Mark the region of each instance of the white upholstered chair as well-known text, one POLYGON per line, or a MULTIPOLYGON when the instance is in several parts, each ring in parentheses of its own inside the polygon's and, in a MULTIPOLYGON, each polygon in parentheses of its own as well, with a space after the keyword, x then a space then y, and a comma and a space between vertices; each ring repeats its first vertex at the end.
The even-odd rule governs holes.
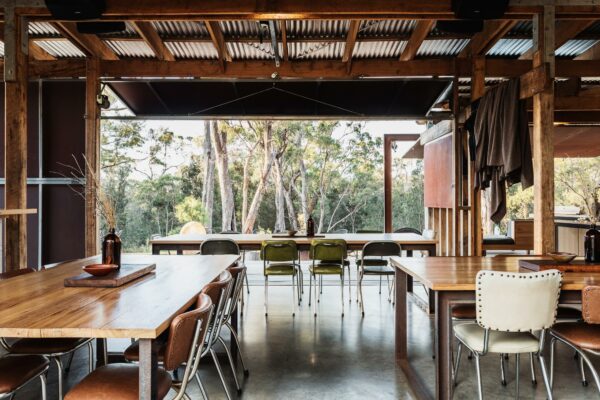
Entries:
MULTIPOLYGON (((538 355, 548 397, 552 399, 549 381, 543 354, 544 343, 546 331, 554 324, 562 276, 556 269, 542 272, 532 273, 512 273, 493 271, 480 271, 476 278, 476 292, 477 322, 458 324, 454 326, 454 333, 459 342, 459 354, 463 345, 474 354, 478 383, 479 399, 483 399, 483 394, 479 358, 489 353, 508 354, 515 354, 516 364, 516 398, 519 394, 519 355, 523 353, 534 353, 538 355)), ((454 371, 457 372, 459 360, 454 371)), ((456 373, 454 377, 456 383, 456 373)))

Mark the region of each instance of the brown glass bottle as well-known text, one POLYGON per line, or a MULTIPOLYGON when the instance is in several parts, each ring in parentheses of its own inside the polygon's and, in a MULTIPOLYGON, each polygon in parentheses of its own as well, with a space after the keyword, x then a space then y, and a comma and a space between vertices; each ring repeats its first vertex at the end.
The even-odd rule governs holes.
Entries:
POLYGON ((595 263, 600 263, 600 231, 596 230, 596 225, 597 224, 593 223, 588 231, 586 231, 584 239, 584 253, 586 262, 595 263))
POLYGON ((315 235, 315 232, 314 221, 311 215, 310 214, 306 224, 306 235, 309 237, 311 237, 315 235))
POLYGON ((102 264, 116 264, 120 269, 121 265, 121 239, 116 233, 114 228, 111 228, 108 234, 104 237, 102 245, 102 264))

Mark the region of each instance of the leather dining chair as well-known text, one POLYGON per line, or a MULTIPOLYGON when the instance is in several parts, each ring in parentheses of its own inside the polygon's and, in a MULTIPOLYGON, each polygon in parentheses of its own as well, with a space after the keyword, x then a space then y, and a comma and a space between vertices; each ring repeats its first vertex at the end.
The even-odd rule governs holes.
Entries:
MULTIPOLYGON (((234 267, 229 267, 228 270, 231 274, 233 279, 233 289, 230 291, 229 300, 226 305, 226 308, 224 314, 223 327, 226 327, 229 331, 235 342, 238 350, 237 353, 240 359, 244 375, 245 376, 249 376, 249 370, 246 368, 238 336, 236 331, 231 324, 231 319, 236 310, 236 305, 243 292, 243 283, 248 269, 244 266, 236 266, 234 267)), ((233 373, 236 373, 235 369, 231 369, 233 373)))
MULTIPOLYGON (((158 398, 162 399, 166 397, 170 390, 174 389, 177 393, 173 400, 189 399, 186 393, 187 386, 194 376, 197 369, 200 357, 205 345, 205 338, 213 307, 210 297, 201 294, 198 299, 197 307, 193 310, 178 315, 171 322, 166 341, 158 344, 157 357, 162 367, 158 369, 156 378, 158 383, 158 398), (185 370, 182 381, 174 380, 168 371, 175 371, 185 363, 185 370)), ((100 367, 82 380, 66 395, 65 400, 111 399, 128 400, 138 399, 139 387, 139 366, 131 363, 114 363, 100 367)))
POLYGON ((15 394, 18 390, 32 381, 39 378, 41 382, 41 399, 46 400, 47 396, 46 389, 46 376, 49 366, 49 360, 45 357, 37 355, 29 356, 5 356, 0 358, 0 399, 7 399, 12 400, 15 394))
MULTIPOLYGON (((554 324, 562 277, 561 273, 555 270, 533 273, 511 273, 485 270, 478 273, 476 279, 476 322, 467 322, 454 325, 454 333, 459 342, 458 349, 459 355, 463 345, 474 355, 478 382, 479 399, 483 399, 483 391, 480 366, 480 357, 490 353, 515 355, 516 397, 519 397, 519 368, 520 354, 533 353, 538 356, 548 398, 553 399, 543 354, 546 332, 554 324), (535 337, 534 332, 540 333, 535 337)), ((453 378, 455 385, 461 358, 457 357, 453 378)))
MULTIPOLYGON (((75 352, 82 347, 87 346, 89 359, 89 372, 91 373, 94 367, 93 358, 93 339, 89 338, 21 338, 17 339, 5 338, 0 338, 0 346, 11 355, 34 356, 38 355, 47 357, 53 360, 57 364, 58 378, 58 398, 63 400, 63 394, 64 374, 68 372, 71 361, 75 352), (62 356, 68 356, 69 360, 66 369, 63 365, 62 356)), ((0 274, 0 280, 10 279, 19 276, 38 272, 30 268, 0 274)))

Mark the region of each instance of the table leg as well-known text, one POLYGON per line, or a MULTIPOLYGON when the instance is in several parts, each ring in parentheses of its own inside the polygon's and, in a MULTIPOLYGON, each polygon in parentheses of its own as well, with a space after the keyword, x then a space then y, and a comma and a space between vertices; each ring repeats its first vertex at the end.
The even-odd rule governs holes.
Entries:
POLYGON ((156 244, 152 244, 152 254, 155 255, 160 255, 160 250, 161 252, 160 245, 156 244))
POLYGON ((157 373, 158 367, 157 356, 153 339, 139 339, 139 400, 157 400, 157 373))
MULTIPOLYGON (((236 304, 234 311, 231 316, 230 323, 233 330, 237 333, 238 331, 239 309, 239 306, 237 305, 236 304)), ((230 335, 230 348, 233 360, 237 360, 237 354, 238 350, 233 332, 230 335)), ((243 291, 243 286, 241 290, 243 291)))
POLYGON ((107 339, 103 338, 97 338, 96 341, 96 368, 107 364, 108 363, 107 354, 108 349, 107 348, 107 339))

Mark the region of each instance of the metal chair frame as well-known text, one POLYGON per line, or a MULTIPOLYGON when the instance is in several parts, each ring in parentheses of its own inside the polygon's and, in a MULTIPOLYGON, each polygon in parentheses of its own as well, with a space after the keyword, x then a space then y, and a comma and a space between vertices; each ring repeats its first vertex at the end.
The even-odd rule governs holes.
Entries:
POLYGON ((0 393, 0 399, 5 399, 12 400, 15 395, 19 390, 38 378, 40 379, 41 387, 42 400, 47 400, 47 373, 49 369, 49 364, 40 374, 33 377, 12 391, 5 393, 0 393))
MULTIPOLYGON (((313 282, 314 280, 315 294, 315 299, 318 304, 320 304, 320 294, 322 294, 322 273, 317 272, 319 267, 316 263, 318 261, 326 261, 334 263, 338 261, 330 260, 322 260, 315 257, 318 247, 340 248, 342 251, 342 256, 339 263, 340 269, 341 298, 342 312, 341 314, 344 318, 344 272, 345 268, 344 263, 345 260, 346 246, 339 243, 325 242, 319 242, 315 244, 311 244, 312 265, 311 272, 311 279, 309 279, 309 307, 311 306, 312 288, 313 282), (317 284, 316 275, 320 275, 319 284, 317 284)), ((315 318, 317 315, 317 305, 315 305, 314 314, 315 318)))
MULTIPOLYGON (((303 278, 303 275, 300 263, 298 261, 298 251, 296 247, 295 251, 296 257, 288 261, 294 266, 291 280, 292 282, 292 316, 295 316, 296 312, 296 304, 299 306, 302 300, 301 290, 303 278)), ((263 260, 263 270, 265 283, 264 296, 264 302, 265 316, 268 316, 268 289, 269 277, 266 272, 268 265, 272 262, 265 257, 266 249, 275 248, 279 249, 287 247, 292 249, 294 248, 291 244, 283 242, 280 243, 276 242, 267 242, 261 249, 261 253, 263 260)), ((276 261, 279 262, 287 262, 285 261, 276 261)))
MULTIPOLYGON (((243 267, 242 271, 238 273, 234 282, 234 285, 225 309, 225 317, 222 325, 228 329, 236 344, 238 350, 237 353, 240 359, 244 375, 246 378, 249 374, 249 370, 246 368, 243 355, 241 349, 239 338, 236 331, 231 324, 231 318, 236 309, 236 305, 243 292, 243 284, 245 276, 246 276, 247 268, 243 267)), ((236 374, 235 368, 232 368, 232 373, 236 374)))
POLYGON ((359 266, 357 262, 358 275, 357 294, 361 308, 362 315, 364 318, 364 301, 362 289, 362 281, 365 275, 379 275, 379 294, 381 294, 381 290, 382 276, 385 275, 387 280, 388 288, 388 301, 392 302, 392 293, 395 288, 394 281, 393 279, 390 287, 389 274, 369 271, 365 271, 365 257, 381 257, 382 261, 384 257, 397 256, 401 255, 401 246, 393 241, 372 241, 364 244, 361 254, 361 262, 359 266), (392 252, 391 248, 395 248, 392 252))

